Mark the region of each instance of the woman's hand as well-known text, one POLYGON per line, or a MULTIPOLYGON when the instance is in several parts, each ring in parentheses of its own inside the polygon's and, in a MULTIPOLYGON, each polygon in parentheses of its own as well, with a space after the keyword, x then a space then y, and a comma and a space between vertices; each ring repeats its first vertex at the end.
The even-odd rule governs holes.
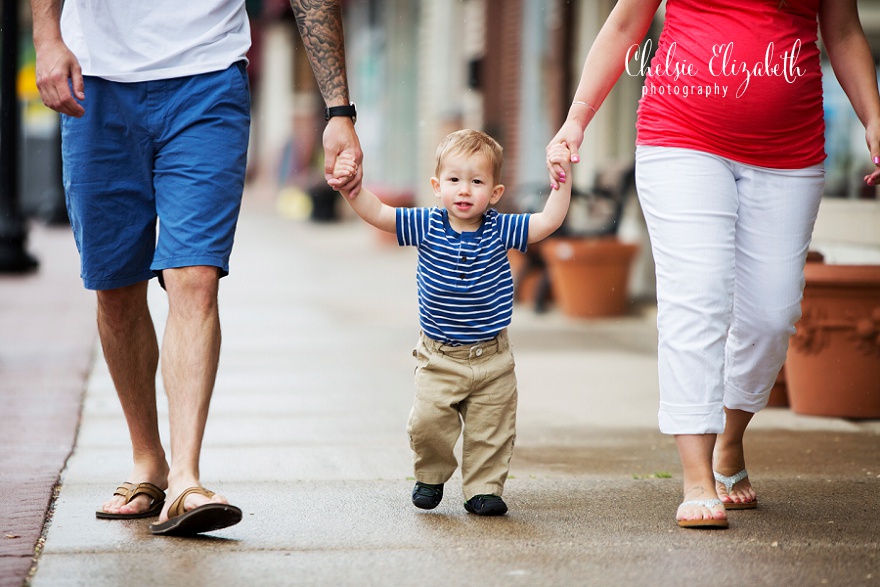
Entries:
POLYGON ((876 120, 868 125, 866 131, 866 140, 871 159, 875 167, 874 171, 864 177, 864 181, 870 186, 875 186, 880 185, 880 120, 876 120))
POLYGON ((551 161, 551 153, 556 145, 563 144, 570 150, 570 162, 575 163, 580 161, 578 150, 584 138, 584 130, 578 122, 569 118, 563 125, 547 146, 546 150, 547 156, 547 166, 550 178, 551 188, 555 190, 559 188, 559 183, 564 183, 566 180, 566 172, 562 165, 551 161))

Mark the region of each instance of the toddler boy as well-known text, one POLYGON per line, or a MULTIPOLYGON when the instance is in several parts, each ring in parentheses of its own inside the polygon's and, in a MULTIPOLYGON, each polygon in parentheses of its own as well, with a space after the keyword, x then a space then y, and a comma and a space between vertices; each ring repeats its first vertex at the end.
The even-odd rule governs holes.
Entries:
MULTIPOLYGON (((514 443, 517 387, 507 328, 511 321, 514 292, 507 250, 513 248, 524 252, 529 244, 551 235, 562 223, 569 207, 571 184, 563 182, 552 191, 541 214, 500 214, 492 208, 502 197, 502 147, 484 132, 462 129, 446 136, 437 148, 435 174, 430 181, 440 205, 432 208, 395 208, 382 203, 374 194, 363 188, 353 199, 343 194, 357 214, 373 226, 397 235, 399 245, 418 248, 417 284, 421 333, 416 349, 416 396, 407 427, 414 456, 415 486, 411 495, 414 506, 432 510, 442 501, 444 483, 454 474, 457 464, 453 449, 463 428, 462 473, 466 512, 486 516, 506 514, 508 508, 502 497, 514 443)), ((336 189, 357 173, 353 159, 339 156, 330 185, 336 189)), ((547 159, 570 172, 570 151, 563 145, 555 145, 547 159)))

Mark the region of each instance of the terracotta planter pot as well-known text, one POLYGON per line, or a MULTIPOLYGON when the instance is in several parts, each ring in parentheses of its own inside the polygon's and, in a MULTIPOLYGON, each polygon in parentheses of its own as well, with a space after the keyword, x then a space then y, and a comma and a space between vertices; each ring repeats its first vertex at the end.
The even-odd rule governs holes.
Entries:
POLYGON ((792 411, 802 414, 851 418, 880 418, 880 266, 811 264, 805 267, 806 283, 803 302, 803 316, 796 326, 797 332, 791 341, 786 363, 786 374, 789 400, 792 411))
POLYGON ((624 243, 615 238, 552 238, 542 242, 542 253, 549 270, 555 299, 564 314, 575 317, 601 317, 621 315, 628 312, 628 285, 631 265, 639 247, 635 244, 624 243))
POLYGON ((526 304, 535 304, 536 308, 541 307, 552 299, 552 290, 545 283, 546 268, 543 263, 540 251, 540 243, 529 244, 529 250, 526 254, 514 249, 507 251, 515 288, 515 301, 526 304))
MULTIPOLYGON (((786 367, 784 364, 777 377, 771 390, 768 402, 767 407, 776 407, 785 408, 789 407, 788 393, 786 379, 786 367)), ((824 262, 824 256, 821 252, 813 250, 809 250, 806 259, 806 263, 820 263, 824 262)))
POLYGON ((785 372, 785 366, 783 366, 776 379, 770 393, 767 407, 788 407, 789 405, 785 372))

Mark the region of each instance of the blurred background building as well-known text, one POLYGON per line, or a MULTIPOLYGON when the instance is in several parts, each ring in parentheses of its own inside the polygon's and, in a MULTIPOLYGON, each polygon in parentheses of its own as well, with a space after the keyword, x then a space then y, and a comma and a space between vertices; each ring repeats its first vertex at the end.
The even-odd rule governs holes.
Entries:
MULTIPOLYGON (((497 138, 505 149, 506 206, 519 206, 529 194, 547 184, 543 149, 566 115, 586 53, 614 5, 614 0, 350 0, 344 3, 349 84, 359 112, 357 127, 365 153, 366 184, 379 194, 409 195, 422 205, 432 202, 428 179, 433 173, 433 154, 438 141, 449 131, 463 127, 483 129, 497 138)), ((253 174, 261 180, 306 188, 321 180, 320 134, 323 128, 322 105, 286 1, 264 0, 254 17, 255 47, 253 174)), ((869 165, 863 130, 825 59, 823 67, 826 100, 828 188, 816 230, 816 240, 830 262, 880 262, 880 202, 877 189, 865 186, 862 178, 869 165)), ((575 187, 587 192, 603 173, 633 165, 636 109, 644 79, 624 73, 587 131, 574 177, 575 187)), ((877 63, 880 59, 880 1, 859 0, 860 15, 877 63)), ((646 241, 637 200, 629 196, 620 230, 623 239, 646 241)), ((651 267, 645 267, 635 275, 635 295, 652 294, 651 267)), ((662 6, 649 35, 656 40, 662 27, 664 12, 662 6)))

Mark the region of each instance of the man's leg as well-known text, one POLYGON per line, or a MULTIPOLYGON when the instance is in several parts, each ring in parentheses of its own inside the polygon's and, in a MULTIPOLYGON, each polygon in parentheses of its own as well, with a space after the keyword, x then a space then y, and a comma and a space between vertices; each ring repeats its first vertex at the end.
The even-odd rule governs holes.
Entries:
MULTIPOLYGON (((169 301, 169 312, 163 344, 162 374, 169 405, 169 415, 171 434, 171 468, 168 478, 168 499, 159 519, 160 523, 167 520, 170 505, 186 488, 200 486, 200 453, 219 360, 221 337, 218 307, 218 291, 219 271, 216 267, 196 266, 164 270, 163 275, 169 301)), ((186 499, 184 509, 188 511, 209 502, 228 503, 223 496, 215 495, 211 498, 191 493, 186 499)))
MULTIPOLYGON (((166 504, 159 518, 159 525, 167 521, 170 507, 186 489, 200 486, 200 452, 218 365, 221 338, 217 302, 219 278, 227 274, 244 184, 249 124, 249 98, 244 63, 238 63, 223 71, 158 81, 153 84, 175 98, 165 101, 161 119, 162 132, 157 135, 153 177, 160 228, 150 269, 162 273, 170 304, 162 351, 162 373, 169 404, 171 435, 171 466, 166 504)), ((214 523, 235 523, 232 508, 214 512, 222 519, 211 519, 211 511, 205 511, 186 533, 218 528, 214 523)), ((210 502, 227 504, 224 497, 187 493, 184 512, 210 502)), ((154 534, 177 530, 151 527, 154 534)))
MULTIPOLYGON (((147 280, 130 286, 97 292, 98 306, 98 327, 105 358, 127 421, 132 445, 134 468, 128 480, 134 484, 148 482, 164 489, 167 485, 168 467, 158 433, 155 381, 158 359, 157 339, 147 303, 147 280)), ((102 504, 105 512, 119 514, 134 514, 148 510, 150 496, 140 494, 127 505, 119 495, 102 504)))

